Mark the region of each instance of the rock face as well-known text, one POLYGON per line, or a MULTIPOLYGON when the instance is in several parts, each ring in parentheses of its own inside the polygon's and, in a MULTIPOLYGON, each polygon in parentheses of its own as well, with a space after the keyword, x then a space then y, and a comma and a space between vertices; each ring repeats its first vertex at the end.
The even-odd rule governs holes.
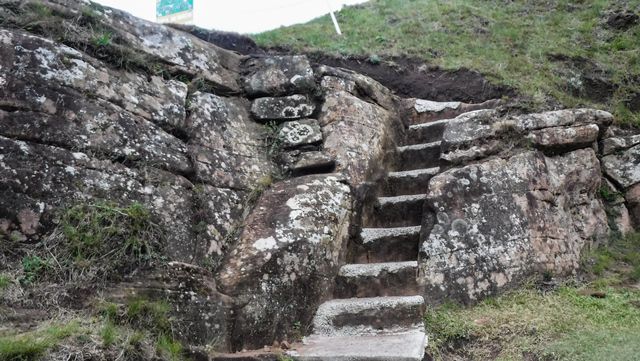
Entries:
POLYGON ((436 223, 422 247, 424 258, 424 276, 427 283, 426 295, 457 298, 466 301, 474 301, 485 295, 493 294, 510 283, 519 280, 535 271, 546 271, 559 275, 571 273, 578 268, 582 248, 593 240, 605 240, 608 232, 606 215, 602 204, 596 194, 600 186, 601 176, 597 157, 593 149, 583 149, 549 158, 538 151, 525 152, 506 159, 499 158, 450 170, 436 176, 430 181, 429 202, 436 213, 436 223))
POLYGON ((435 300, 453 298, 466 302, 472 302, 510 286, 537 272, 546 272, 557 275, 571 274, 578 268, 582 249, 596 242, 604 242, 610 234, 605 207, 598 195, 603 181, 595 146, 599 136, 611 122, 611 115, 604 112, 579 109, 501 118, 495 111, 479 111, 468 113, 448 122, 443 135, 442 158, 457 166, 435 176, 430 180, 427 204, 433 215, 432 228, 421 246, 423 279, 425 286, 425 296, 435 300))

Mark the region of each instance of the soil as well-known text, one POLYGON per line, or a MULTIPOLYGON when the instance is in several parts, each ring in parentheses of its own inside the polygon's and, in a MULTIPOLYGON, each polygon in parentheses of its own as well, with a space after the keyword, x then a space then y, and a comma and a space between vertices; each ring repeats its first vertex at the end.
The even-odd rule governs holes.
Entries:
POLYGON ((640 20, 640 16, 637 14, 629 10, 618 10, 610 13, 606 20, 606 24, 611 28, 617 30, 624 31, 637 24, 640 20))
POLYGON ((322 53, 311 53, 307 55, 312 62, 337 67, 346 68, 371 77, 395 92, 399 96, 441 101, 460 101, 470 103, 478 103, 507 96, 512 96, 516 94, 514 90, 507 87, 490 83, 481 73, 463 68, 454 71, 444 70, 438 67, 431 66, 418 59, 404 56, 388 58, 373 62, 368 57, 360 56, 340 57, 322 53))
MULTIPOLYGON (((404 56, 378 59, 380 61, 371 61, 367 56, 337 56, 318 52, 306 53, 311 62, 349 69, 373 78, 402 97, 425 99, 439 101, 460 101, 468 103, 479 103, 487 100, 516 95, 515 90, 504 86, 492 84, 479 72, 463 68, 456 70, 445 70, 425 63, 420 59, 404 56)), ((264 49, 259 46, 250 38, 241 34, 202 29, 197 27, 171 24, 170 26, 190 33, 197 37, 220 47, 246 55, 265 54, 284 55, 301 54, 284 47, 264 49)))
POLYGON ((243 55, 258 54, 263 54, 266 52, 260 47, 249 37, 237 33, 203 29, 196 26, 173 24, 168 25, 172 27, 189 33, 205 41, 225 49, 237 52, 243 55))
POLYGON ((601 65, 589 59, 582 57, 572 57, 562 54, 550 54, 547 58, 556 64, 558 76, 566 82, 567 91, 575 96, 599 102, 605 102, 611 99, 618 86, 612 81, 610 73, 605 70, 601 65))

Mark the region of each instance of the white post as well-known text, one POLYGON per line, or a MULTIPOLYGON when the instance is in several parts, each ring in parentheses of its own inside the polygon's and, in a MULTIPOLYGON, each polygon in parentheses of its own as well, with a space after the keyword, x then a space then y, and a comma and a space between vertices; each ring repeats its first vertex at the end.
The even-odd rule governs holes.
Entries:
POLYGON ((330 2, 330 0, 326 0, 327 5, 329 9, 330 15, 334 25, 336 31, 338 35, 342 36, 342 33, 336 18, 334 14, 334 12, 330 2))

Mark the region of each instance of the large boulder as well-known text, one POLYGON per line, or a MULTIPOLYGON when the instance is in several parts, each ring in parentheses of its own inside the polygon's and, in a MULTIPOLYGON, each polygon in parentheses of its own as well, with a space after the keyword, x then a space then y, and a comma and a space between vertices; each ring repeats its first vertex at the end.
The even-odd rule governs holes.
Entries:
POLYGON ((570 274, 578 268, 582 249, 595 240, 604 240, 608 235, 607 218, 602 203, 597 196, 601 180, 600 164, 593 149, 581 149, 549 158, 539 151, 527 151, 506 159, 498 158, 450 170, 436 176, 430 182, 428 204, 436 215, 436 222, 421 248, 422 258, 422 279, 425 283, 425 297, 434 300, 453 298, 470 303, 482 297, 517 284, 536 271, 562 275, 570 274))
POLYGON ((323 144, 325 153, 335 158, 336 162, 336 171, 344 173, 351 185, 358 185, 370 178, 375 171, 383 168, 387 149, 393 145, 394 131, 393 127, 394 113, 386 110, 380 106, 363 100, 349 93, 342 91, 331 91, 326 94, 319 118, 325 140, 323 144))
POLYGON ((301 332, 309 325, 317 304, 329 294, 347 236, 351 209, 351 197, 349 188, 336 175, 313 175, 296 178, 275 184, 262 195, 247 220, 238 241, 228 254, 220 268, 219 288, 224 294, 235 297, 237 305, 234 314, 232 341, 234 349, 271 345, 274 340, 291 339, 294 333, 293 326, 298 322, 301 332))

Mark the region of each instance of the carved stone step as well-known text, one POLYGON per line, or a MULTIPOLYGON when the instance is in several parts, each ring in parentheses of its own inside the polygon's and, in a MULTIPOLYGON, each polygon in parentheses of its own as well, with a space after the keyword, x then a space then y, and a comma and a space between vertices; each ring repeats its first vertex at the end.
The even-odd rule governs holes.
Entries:
POLYGON ((411 170, 438 167, 440 163, 440 149, 441 141, 427 143, 397 147, 397 159, 398 163, 397 168, 399 170, 411 170))
POLYGON ((387 177, 384 184, 383 189, 384 194, 402 195, 426 193, 427 192, 429 180, 438 173, 440 169, 437 167, 433 167, 434 168, 419 169, 395 172, 390 172, 387 177))
POLYGON ((360 234, 361 242, 353 243, 349 262, 356 263, 403 262, 417 259, 419 248, 420 226, 413 226, 411 227, 383 228, 363 228, 360 234))
POLYGON ((334 299, 321 304, 317 311, 313 321, 314 334, 327 336, 350 335, 369 335, 391 333, 410 328, 418 328, 423 324, 424 300, 421 296, 394 296, 392 297, 355 298, 345 299, 334 299))
POLYGON ((442 138, 446 125, 451 119, 443 119, 435 121, 426 123, 410 125, 407 131, 406 145, 410 145, 428 143, 438 141, 442 138))
POLYGON ((423 209, 423 205, 426 198, 426 194, 419 194, 417 195, 405 195, 390 197, 379 197, 374 207, 373 214, 364 224, 368 227, 400 227, 417 226, 421 224, 423 209))
POLYGON ((417 328, 402 333, 364 336, 344 336, 332 337, 313 335, 304 339, 304 345, 288 353, 297 360, 304 361, 422 361, 427 343, 427 338, 422 328, 417 328))
POLYGON ((340 298, 363 297, 396 296, 415 295, 420 293, 418 288, 417 277, 418 265, 417 261, 407 261, 405 262, 371 263, 359 264, 352 264, 344 265, 339 271, 336 281, 335 297, 340 298))

